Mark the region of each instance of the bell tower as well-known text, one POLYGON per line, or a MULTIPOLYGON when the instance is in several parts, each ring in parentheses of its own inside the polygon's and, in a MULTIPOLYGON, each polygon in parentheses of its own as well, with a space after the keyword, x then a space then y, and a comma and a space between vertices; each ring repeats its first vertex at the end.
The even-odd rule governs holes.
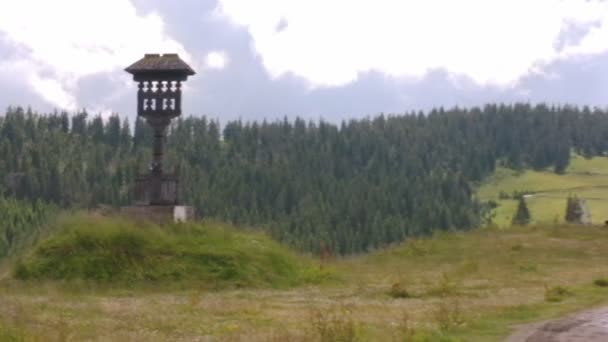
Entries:
POLYGON ((137 208, 146 216, 156 216, 155 213, 174 211, 173 218, 177 219, 175 211, 187 213, 183 221, 193 215, 193 209, 189 207, 179 206, 178 185, 178 175, 166 173, 163 167, 164 151, 167 129, 172 119, 181 115, 182 109, 182 94, 181 90, 182 82, 186 81, 188 77, 195 74, 194 70, 175 54, 145 54, 143 58, 124 70, 133 75, 133 81, 138 82, 137 101, 137 115, 143 118, 152 127, 154 134, 152 160, 149 165, 148 173, 137 178, 135 186, 135 206, 128 207, 130 212, 137 208))

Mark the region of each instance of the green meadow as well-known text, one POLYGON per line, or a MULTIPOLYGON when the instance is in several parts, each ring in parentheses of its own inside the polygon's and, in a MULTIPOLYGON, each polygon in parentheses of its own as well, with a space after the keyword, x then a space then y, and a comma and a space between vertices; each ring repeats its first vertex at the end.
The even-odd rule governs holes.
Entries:
POLYGON ((52 235, 22 253, 6 270, 0 282, 0 341, 164 341, 168 340, 251 341, 499 341, 512 332, 513 325, 552 317, 608 302, 608 269, 607 228, 593 226, 539 225, 506 229, 491 227, 465 232, 447 232, 424 238, 412 239, 400 245, 358 256, 315 258, 290 251, 256 230, 245 231, 215 222, 160 226, 118 218, 78 215, 60 220, 52 235))
POLYGON ((495 174, 481 184, 478 193, 480 200, 495 200, 498 205, 492 222, 501 227, 506 227, 510 226, 518 202, 511 196, 515 193, 530 192, 526 198, 526 202, 531 213, 533 223, 551 224, 564 222, 566 203, 566 199, 570 196, 576 196, 586 200, 589 207, 593 224, 601 224, 608 219, 608 158, 602 157, 596 157, 588 159, 578 155, 573 155, 569 166, 564 174, 560 175, 556 174, 550 170, 544 171, 527 170, 520 172, 503 168, 498 168, 495 174), (500 192, 511 197, 507 199, 500 199, 500 192))

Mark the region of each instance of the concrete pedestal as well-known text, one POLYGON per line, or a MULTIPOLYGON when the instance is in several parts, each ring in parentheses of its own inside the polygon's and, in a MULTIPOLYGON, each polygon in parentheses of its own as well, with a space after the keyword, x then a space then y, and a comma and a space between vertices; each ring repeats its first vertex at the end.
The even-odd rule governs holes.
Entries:
POLYGON ((132 206, 121 207, 121 214, 125 215, 132 218, 143 220, 148 220, 157 223, 184 222, 195 220, 195 213, 194 208, 190 206, 170 205, 136 205, 132 206))

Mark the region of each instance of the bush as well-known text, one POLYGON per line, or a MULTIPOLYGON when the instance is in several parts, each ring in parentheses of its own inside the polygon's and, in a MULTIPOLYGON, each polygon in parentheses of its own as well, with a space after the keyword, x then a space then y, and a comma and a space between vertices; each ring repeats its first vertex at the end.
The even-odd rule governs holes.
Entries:
POLYGON ((522 244, 516 244, 512 246, 511 245, 511 250, 514 251, 520 251, 524 249, 522 248, 524 248, 522 244))
POLYGON ((390 297, 395 298, 410 298, 410 295, 406 288, 400 283, 396 281, 391 287, 388 293, 390 297))
POLYGON ((498 198, 501 200, 511 199, 511 196, 509 194, 502 190, 500 190, 498 198))
POLYGON ((458 284, 453 281, 448 274, 444 272, 439 282, 439 284, 435 287, 430 289, 426 294, 433 296, 446 297, 452 295, 458 294, 458 284))
POLYGON ((564 287, 560 286, 548 287, 545 284, 545 301, 550 302, 559 302, 566 298, 567 297, 572 295, 572 292, 568 289, 564 287))
POLYGON ((442 301, 438 304, 433 313, 433 317, 440 330, 445 331, 464 325, 466 321, 465 321, 462 310, 460 304, 457 300, 452 300, 450 301, 442 301))
POLYGON ((599 279, 595 279, 593 283, 597 286, 600 287, 608 287, 608 280, 604 278, 597 278, 599 279))

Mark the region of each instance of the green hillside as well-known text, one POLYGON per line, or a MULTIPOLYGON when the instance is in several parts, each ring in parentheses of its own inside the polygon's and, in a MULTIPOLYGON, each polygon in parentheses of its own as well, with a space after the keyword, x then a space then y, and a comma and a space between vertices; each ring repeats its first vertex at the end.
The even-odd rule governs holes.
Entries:
POLYGON ((229 287, 280 287, 301 284, 311 280, 316 274, 309 261, 299 256, 260 233, 243 233, 225 225, 210 223, 191 223, 160 226, 147 222, 136 222, 116 217, 99 217, 82 215, 68 218, 59 221, 56 233, 36 245, 31 253, 18 262, 14 272, 16 278, 28 280, 81 280, 116 284, 137 283, 196 282, 199 286, 224 288, 229 287))
POLYGON ((586 200, 592 215, 593 224, 601 224, 608 219, 608 157, 596 157, 588 159, 578 155, 572 155, 570 164, 565 173, 560 175, 555 173, 551 170, 543 171, 527 170, 520 172, 504 168, 498 168, 495 174, 485 181, 478 191, 478 195, 481 200, 495 200, 498 204, 493 222, 499 226, 505 227, 510 225, 517 206, 517 200, 513 199, 512 194, 526 192, 530 193, 526 200, 532 216, 532 223, 559 223, 564 222, 566 199, 573 195, 586 200), (500 196, 501 192, 512 198, 505 199, 500 196))

